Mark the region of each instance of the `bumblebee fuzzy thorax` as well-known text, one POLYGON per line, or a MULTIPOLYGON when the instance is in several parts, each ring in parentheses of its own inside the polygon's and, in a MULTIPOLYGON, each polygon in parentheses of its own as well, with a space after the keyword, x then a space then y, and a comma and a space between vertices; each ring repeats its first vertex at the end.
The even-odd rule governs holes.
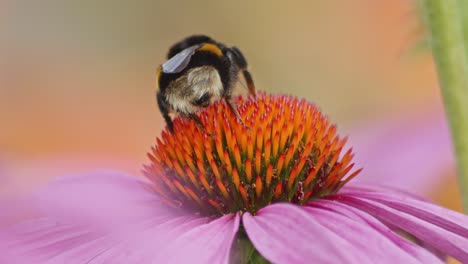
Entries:
POLYGON ((185 74, 174 81, 166 88, 166 99, 173 109, 173 111, 185 114, 190 114, 195 112, 202 107, 205 107, 218 100, 222 97, 223 87, 218 71, 214 67, 208 66, 204 66, 191 69, 185 74))

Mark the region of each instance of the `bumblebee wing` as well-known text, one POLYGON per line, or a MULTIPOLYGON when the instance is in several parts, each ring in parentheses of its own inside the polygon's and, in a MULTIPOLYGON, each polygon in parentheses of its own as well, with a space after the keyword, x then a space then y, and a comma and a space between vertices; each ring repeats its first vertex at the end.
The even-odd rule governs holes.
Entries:
POLYGON ((183 50, 175 55, 162 65, 162 71, 165 73, 178 73, 185 69, 189 63, 192 56, 199 47, 199 45, 194 45, 183 50))

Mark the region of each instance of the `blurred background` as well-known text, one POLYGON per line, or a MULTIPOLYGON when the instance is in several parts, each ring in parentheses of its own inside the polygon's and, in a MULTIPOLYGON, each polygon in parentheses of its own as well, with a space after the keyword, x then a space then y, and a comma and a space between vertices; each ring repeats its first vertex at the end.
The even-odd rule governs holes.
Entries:
MULTIPOLYGON (((424 31, 419 19, 417 5, 412 1, 379 1, 367 0, 345 1, 295 1, 290 6, 278 1, 58 1, 46 0, 40 1, 12 0, 0 2, 0 195, 5 196, 29 191, 53 178, 99 168, 112 168, 138 175, 142 163, 147 162, 146 153, 164 126, 155 101, 155 72, 158 65, 164 62, 166 53, 170 45, 191 34, 206 34, 229 45, 239 46, 248 59, 258 89, 273 92, 282 92, 305 97, 317 104, 339 127, 343 134, 374 123, 430 113, 442 113, 442 104, 430 51, 422 47, 424 31)), ((458 195, 452 169, 446 168, 444 180, 430 192, 432 198, 452 208, 459 209, 458 195)))

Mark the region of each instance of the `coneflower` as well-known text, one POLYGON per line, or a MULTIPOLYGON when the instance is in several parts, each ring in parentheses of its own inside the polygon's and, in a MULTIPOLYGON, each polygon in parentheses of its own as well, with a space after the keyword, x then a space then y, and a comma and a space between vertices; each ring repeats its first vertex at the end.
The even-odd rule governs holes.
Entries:
POLYGON ((164 131, 149 155, 151 161, 143 170, 149 181, 143 181, 114 173, 101 173, 88 177, 66 178, 55 183, 37 197, 47 217, 19 225, 4 233, 3 246, 11 260, 21 260, 30 263, 224 263, 243 261, 254 263, 272 262, 277 263, 443 263, 443 257, 449 255, 468 263, 468 217, 440 207, 406 192, 381 187, 358 185, 349 182, 361 171, 353 168, 352 151, 346 147, 346 138, 338 137, 336 128, 313 104, 290 96, 259 94, 256 99, 237 98, 236 102, 244 124, 238 121, 223 102, 216 103, 198 113, 206 129, 202 130, 190 120, 178 117, 174 122, 175 133, 164 131))

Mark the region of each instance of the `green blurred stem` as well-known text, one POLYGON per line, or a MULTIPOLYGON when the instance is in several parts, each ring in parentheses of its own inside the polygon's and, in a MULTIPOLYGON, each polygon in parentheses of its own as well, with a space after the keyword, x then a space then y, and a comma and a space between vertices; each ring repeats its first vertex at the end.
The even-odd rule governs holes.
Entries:
POLYGON ((450 125, 456 154, 457 161, 459 185, 461 189, 462 198, 465 212, 468 212, 468 71, 465 53, 465 47, 468 43, 464 43, 461 7, 457 0, 424 0, 424 10, 431 34, 431 43, 433 54, 435 60, 446 111, 450 125))
POLYGON ((264 258, 260 254, 255 248, 250 240, 246 234, 244 227, 241 224, 238 234, 231 251, 232 253, 230 257, 231 263, 248 264, 269 264, 269 262, 264 258))

